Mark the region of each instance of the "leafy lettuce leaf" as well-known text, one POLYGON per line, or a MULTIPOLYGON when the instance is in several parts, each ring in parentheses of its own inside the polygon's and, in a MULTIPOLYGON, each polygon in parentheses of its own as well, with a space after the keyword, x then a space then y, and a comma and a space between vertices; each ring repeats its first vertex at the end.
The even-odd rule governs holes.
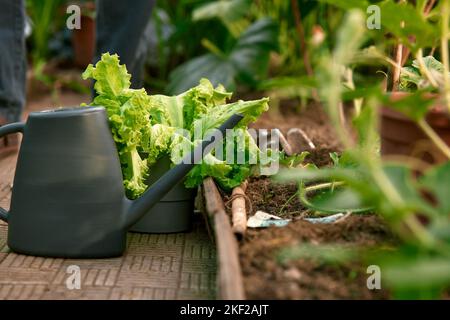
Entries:
POLYGON ((145 181, 148 175, 148 166, 147 159, 140 156, 142 152, 151 152, 151 134, 150 113, 147 107, 150 102, 150 98, 144 89, 135 90, 130 88, 130 76, 127 71, 125 65, 120 65, 119 56, 107 53, 102 55, 101 60, 94 66, 90 64, 82 75, 83 79, 87 79, 91 78, 96 80, 94 88, 98 95, 94 99, 90 104, 92 106, 104 106, 108 114, 110 127, 112 132, 113 138, 116 144, 122 169, 124 184, 128 197, 135 198, 144 192, 147 187, 145 181))
POLYGON ((89 106, 103 106, 107 110, 111 131, 118 150, 127 197, 134 199, 141 195, 148 187, 146 183, 152 167, 163 155, 169 154, 174 164, 180 163, 181 159, 203 140, 210 130, 217 128, 235 113, 244 115, 233 135, 224 139, 222 155, 216 155, 214 151, 204 157, 203 161, 195 166, 185 179, 186 187, 195 187, 201 183, 205 177, 212 176, 224 189, 228 190, 238 185, 250 175, 252 165, 262 161, 259 149, 246 129, 247 125, 268 109, 268 98, 252 101, 240 101, 226 104, 232 94, 224 89, 221 85, 214 87, 208 79, 201 79, 198 85, 176 96, 148 95, 145 89, 130 89, 130 78, 125 65, 120 65, 119 56, 105 53, 96 65, 89 65, 83 75, 83 79, 95 79, 94 89, 98 93, 89 106), (227 163, 223 157, 227 150, 235 155, 244 153, 244 159, 239 163, 227 163), (240 139, 246 143, 235 143, 240 139))

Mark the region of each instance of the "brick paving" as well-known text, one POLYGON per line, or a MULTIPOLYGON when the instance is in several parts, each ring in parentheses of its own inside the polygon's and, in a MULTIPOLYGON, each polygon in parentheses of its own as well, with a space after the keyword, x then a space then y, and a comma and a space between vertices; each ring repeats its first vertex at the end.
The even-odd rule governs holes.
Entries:
MULTIPOLYGON (((7 299, 198 299, 215 299, 216 271, 215 248, 208 235, 201 217, 197 215, 193 230, 189 233, 169 234, 146 234, 128 233, 128 248, 123 258, 78 260, 72 259, 55 259, 21 255, 11 252, 6 245, 7 225, 0 221, 0 300, 7 299), (79 266, 81 271, 81 289, 69 290, 65 284, 70 276, 66 269, 72 265, 79 266)), ((0 207, 9 208, 11 186, 17 155, 2 153, 0 157, 0 207)))

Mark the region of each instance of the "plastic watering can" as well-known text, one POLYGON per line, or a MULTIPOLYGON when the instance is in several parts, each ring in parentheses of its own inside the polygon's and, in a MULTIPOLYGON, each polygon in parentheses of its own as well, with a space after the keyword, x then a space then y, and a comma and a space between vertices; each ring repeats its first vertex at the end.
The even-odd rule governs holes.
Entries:
MULTIPOLYGON (((116 148, 103 107, 78 108, 30 113, 26 123, 14 123, 0 127, 0 137, 11 133, 20 132, 24 134, 18 158, 13 187, 10 213, 0 207, 0 219, 8 223, 8 247, 15 252, 32 255, 71 258, 95 258, 120 256, 126 248, 126 232, 181 179, 190 171, 195 164, 192 160, 196 156, 206 155, 220 140, 211 135, 188 156, 191 161, 184 161, 167 172, 156 182, 137 200, 129 200, 125 195, 120 164, 116 148)), ((232 128, 243 118, 236 113, 219 128, 223 137, 226 129, 232 128)))

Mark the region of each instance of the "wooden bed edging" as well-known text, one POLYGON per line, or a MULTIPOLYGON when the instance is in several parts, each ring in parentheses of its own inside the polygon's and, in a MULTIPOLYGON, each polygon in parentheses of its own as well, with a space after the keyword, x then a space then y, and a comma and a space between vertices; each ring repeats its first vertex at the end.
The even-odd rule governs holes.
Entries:
POLYGON ((216 246, 217 246, 218 268, 217 282, 219 299, 226 300, 244 300, 245 298, 242 273, 239 260, 238 243, 232 230, 229 217, 226 213, 224 203, 215 183, 212 178, 206 178, 203 182, 202 189, 205 201, 205 208, 214 230, 216 246))

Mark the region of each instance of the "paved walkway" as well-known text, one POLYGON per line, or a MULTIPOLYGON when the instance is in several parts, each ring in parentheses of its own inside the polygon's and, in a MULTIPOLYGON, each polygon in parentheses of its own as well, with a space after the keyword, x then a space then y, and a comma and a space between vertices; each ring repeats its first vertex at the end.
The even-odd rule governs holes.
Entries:
MULTIPOLYGON (((216 271, 215 249, 206 232, 202 218, 198 216, 192 232, 183 234, 168 234, 154 235, 130 233, 128 237, 128 250, 122 258, 85 260, 53 259, 20 255, 11 252, 6 245, 7 225, 0 221, 0 300, 5 299, 210 299, 215 297, 216 271), (69 290, 65 284, 70 274, 67 269, 71 265, 79 265, 81 272, 81 290, 69 290)), ((0 157, 0 207, 9 208, 11 184, 16 161, 16 155, 2 153, 0 157)))

